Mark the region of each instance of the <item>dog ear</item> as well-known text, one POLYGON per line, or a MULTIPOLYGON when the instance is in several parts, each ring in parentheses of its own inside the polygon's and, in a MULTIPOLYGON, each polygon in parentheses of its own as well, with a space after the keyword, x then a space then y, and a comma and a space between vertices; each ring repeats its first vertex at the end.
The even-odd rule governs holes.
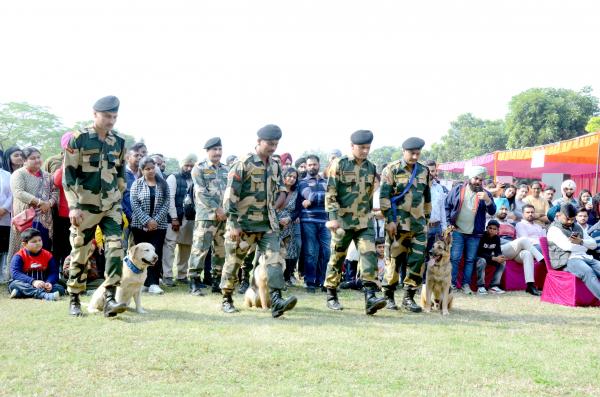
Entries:
POLYGON ((132 259, 136 257, 136 254, 138 249, 138 245, 137 244, 130 247, 129 247, 128 251, 128 255, 130 259, 132 259))

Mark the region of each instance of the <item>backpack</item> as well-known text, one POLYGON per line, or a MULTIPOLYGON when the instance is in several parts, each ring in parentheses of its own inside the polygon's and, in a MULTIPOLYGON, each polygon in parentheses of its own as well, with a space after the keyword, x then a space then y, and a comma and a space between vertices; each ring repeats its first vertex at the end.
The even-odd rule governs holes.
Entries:
POLYGON ((194 195, 194 184, 191 184, 188 188, 184 200, 183 207, 184 215, 185 219, 191 221, 195 220, 196 212, 195 208, 194 195))

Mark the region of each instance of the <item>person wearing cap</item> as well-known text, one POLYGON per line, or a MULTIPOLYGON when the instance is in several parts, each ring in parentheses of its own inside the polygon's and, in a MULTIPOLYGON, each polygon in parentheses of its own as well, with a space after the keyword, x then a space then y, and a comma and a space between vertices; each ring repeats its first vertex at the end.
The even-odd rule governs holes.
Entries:
POLYGON ((299 180, 304 179, 307 175, 306 162, 306 158, 304 157, 300 157, 302 158, 297 159, 294 165, 299 174, 299 180))
POLYGON ((238 157, 235 155, 229 155, 226 159, 226 163, 224 164, 228 167, 230 167, 232 166, 234 162, 238 160, 238 157))
POLYGON ((342 275, 342 265, 346 257, 349 245, 353 241, 358 249, 360 256, 360 278, 364 287, 365 301, 365 313, 370 316, 386 306, 385 298, 380 298, 376 296, 378 268, 375 241, 374 223, 372 217, 372 206, 376 180, 376 166, 368 160, 368 156, 373 138, 373 132, 366 130, 358 130, 351 135, 351 154, 335 159, 331 165, 325 198, 325 207, 329 221, 325 224, 331 230, 331 253, 326 272, 325 286, 327 290, 326 299, 326 306, 332 310, 342 310, 343 308, 338 299, 337 288, 340 283, 342 275))
POLYGON ((488 291, 485 285, 486 267, 491 266, 496 267, 489 287, 489 291, 495 294, 501 294, 506 292, 500 288, 501 279, 506 265, 506 258, 502 253, 501 243, 499 235, 499 222, 493 219, 488 222, 486 229, 479 242, 477 253, 477 259, 476 264, 478 279, 478 288, 477 293, 480 295, 487 295, 488 291))
POLYGON ((414 301, 414 295, 422 282, 427 242, 427 229, 432 210, 431 199, 431 175, 428 167, 418 161, 425 143, 420 137, 410 137, 402 143, 403 157, 390 163, 383 169, 381 177, 380 200, 380 207, 386 221, 386 234, 385 249, 386 269, 382 285, 387 302, 386 308, 397 311, 394 294, 399 282, 399 274, 402 267, 406 267, 406 275, 403 281, 404 291, 402 306, 406 310, 417 313, 422 311, 421 307, 414 301))
POLYGON ((208 157, 192 168, 191 175, 194 186, 194 202, 196 211, 192 245, 188 263, 187 276, 190 282, 190 294, 198 296, 202 296, 200 274, 204 268, 206 258, 212 247, 211 266, 212 292, 220 293, 219 284, 225 256, 225 242, 224 238, 226 217, 223 205, 223 199, 227 182, 228 168, 220 162, 222 155, 222 143, 220 137, 215 137, 208 140, 204 146, 208 157))
POLYGON ((455 290, 457 285, 459 266, 464 254, 464 264, 462 282, 462 291, 468 295, 472 294, 469 284, 471 279, 480 239, 485 231, 486 214, 493 216, 496 212, 496 207, 491 193, 483 189, 482 182, 487 170, 481 166, 471 166, 465 168, 465 176, 467 180, 454 186, 449 193, 445 201, 447 223, 452 232, 453 241, 451 251, 452 275, 452 285, 455 290))
POLYGON ((179 171, 168 176, 166 180, 169 190, 170 195, 169 202, 168 226, 163 247, 162 268, 163 283, 167 286, 174 286, 174 276, 177 276, 177 281, 181 283, 187 284, 187 274, 188 262, 191 250, 194 221, 188 221, 184 216, 184 202, 186 194, 193 183, 191 172, 198 159, 195 154, 189 154, 180 161, 180 167, 179 171), (173 267, 174 263, 178 273, 174 275, 173 267))
POLYGON ((122 211, 121 206, 122 194, 126 186, 124 170, 125 164, 125 141, 113 128, 116 122, 120 103, 118 98, 114 96, 100 98, 93 106, 93 125, 74 132, 65 150, 63 177, 63 187, 69 207, 69 217, 72 225, 70 238, 72 259, 67 286, 70 297, 69 313, 73 316, 82 316, 79 295, 86 291, 87 261, 97 225, 101 228, 105 241, 105 301, 103 312, 106 317, 112 317, 126 310, 126 303, 117 303, 115 299, 116 287, 120 285, 122 271, 123 253, 121 238, 122 211))
POLYGON ((284 274, 282 264, 283 260, 280 256, 279 223, 275 210, 278 198, 285 198, 287 189, 283 183, 280 164, 272 158, 282 135, 281 129, 275 125, 269 124, 258 130, 257 134, 258 138, 254 153, 250 153, 234 164, 228 175, 223 205, 227 216, 225 247, 226 258, 222 273, 220 286, 223 295, 222 310, 226 313, 234 313, 236 309, 233 304, 232 294, 237 278, 238 270, 250 250, 255 249, 256 260, 262 255, 267 274, 267 280, 271 301, 271 315, 275 318, 294 308, 297 302, 295 295, 284 300, 280 291, 285 288, 284 274))

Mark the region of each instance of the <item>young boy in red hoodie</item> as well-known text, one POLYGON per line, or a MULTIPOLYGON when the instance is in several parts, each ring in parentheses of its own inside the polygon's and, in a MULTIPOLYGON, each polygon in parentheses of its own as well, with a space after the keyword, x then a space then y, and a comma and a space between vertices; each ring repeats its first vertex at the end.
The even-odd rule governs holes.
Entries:
POLYGON ((59 268, 57 263, 50 252, 42 248, 43 244, 40 232, 32 227, 21 232, 22 247, 13 257, 10 265, 13 278, 9 285, 10 298, 32 298, 50 301, 58 300, 60 296, 65 294, 65 290, 61 285, 57 284, 59 277, 59 268))

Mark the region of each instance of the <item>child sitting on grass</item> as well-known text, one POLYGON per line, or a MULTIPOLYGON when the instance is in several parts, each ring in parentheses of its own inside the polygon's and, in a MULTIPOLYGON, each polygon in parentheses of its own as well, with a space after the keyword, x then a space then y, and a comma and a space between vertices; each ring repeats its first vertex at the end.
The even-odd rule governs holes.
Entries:
POLYGON ((65 294, 64 288, 58 284, 59 274, 59 270, 58 265, 50 252, 42 248, 43 244, 40 232, 36 229, 30 228, 21 233, 22 247, 13 257, 10 266, 11 266, 12 280, 9 285, 10 298, 32 298, 50 301, 58 300, 60 296, 65 294))

